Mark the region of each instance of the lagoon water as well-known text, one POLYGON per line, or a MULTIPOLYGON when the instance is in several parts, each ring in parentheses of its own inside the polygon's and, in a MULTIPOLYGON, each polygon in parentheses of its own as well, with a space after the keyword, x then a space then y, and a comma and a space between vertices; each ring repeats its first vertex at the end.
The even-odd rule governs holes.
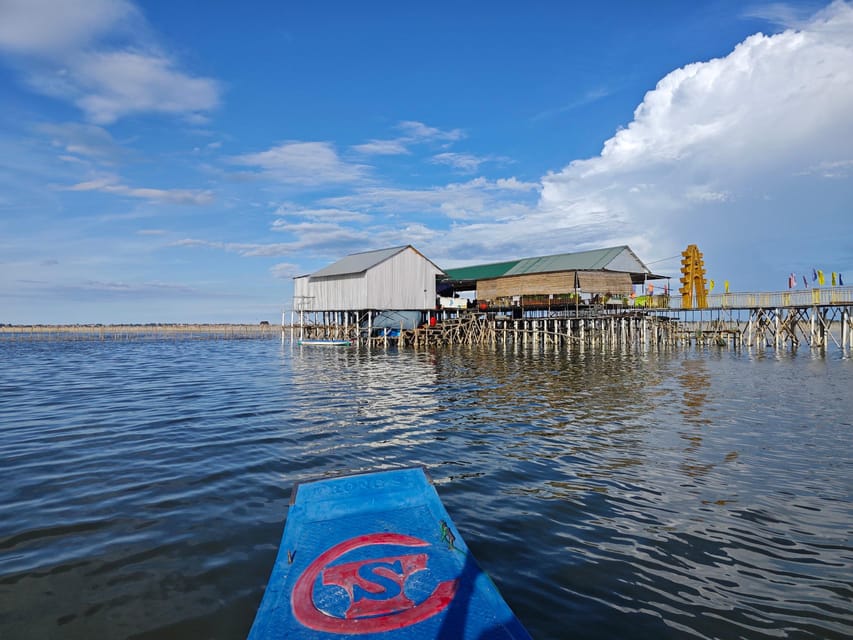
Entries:
POLYGON ((293 482, 331 472, 424 464, 466 542, 536 639, 685 638, 853 638, 853 361, 836 354, 679 349, 663 353, 624 351, 558 353, 526 350, 450 349, 426 352, 310 348, 261 339, 228 341, 0 342, 0 639, 245 638, 277 551, 293 482))

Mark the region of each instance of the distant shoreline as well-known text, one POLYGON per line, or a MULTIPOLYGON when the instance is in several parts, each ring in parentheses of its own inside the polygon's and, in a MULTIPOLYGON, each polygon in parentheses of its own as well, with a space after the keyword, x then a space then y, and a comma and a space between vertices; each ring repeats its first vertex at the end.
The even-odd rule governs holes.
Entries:
POLYGON ((150 323, 148 324, 56 324, 0 325, 0 340, 69 338, 90 339, 113 339, 179 337, 217 338, 246 338, 279 337, 283 328, 278 324, 200 323, 150 323))

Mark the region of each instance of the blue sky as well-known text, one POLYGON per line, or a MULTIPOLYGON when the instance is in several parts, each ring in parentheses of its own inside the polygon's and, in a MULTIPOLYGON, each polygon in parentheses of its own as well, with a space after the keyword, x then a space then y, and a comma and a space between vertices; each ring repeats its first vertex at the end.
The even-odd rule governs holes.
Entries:
POLYGON ((838 271, 853 283, 853 8, 850 2, 474 2, 466 3, 220 2, 0 0, 0 323, 235 322, 276 321, 291 302, 293 276, 308 273, 352 252, 412 244, 441 267, 629 244, 655 272, 677 276, 680 251, 693 242, 704 252, 709 278, 730 280, 732 291, 782 290, 790 272, 838 271))

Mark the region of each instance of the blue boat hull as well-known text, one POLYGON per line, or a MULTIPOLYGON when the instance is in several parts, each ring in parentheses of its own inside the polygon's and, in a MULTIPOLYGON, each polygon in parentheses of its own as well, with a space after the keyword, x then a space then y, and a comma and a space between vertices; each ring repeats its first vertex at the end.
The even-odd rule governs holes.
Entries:
POLYGON ((520 639, 531 638, 471 554, 451 520, 423 468, 412 468, 347 476, 298 484, 294 491, 278 556, 248 639, 257 640, 276 638, 334 638, 349 637, 395 639, 520 639))

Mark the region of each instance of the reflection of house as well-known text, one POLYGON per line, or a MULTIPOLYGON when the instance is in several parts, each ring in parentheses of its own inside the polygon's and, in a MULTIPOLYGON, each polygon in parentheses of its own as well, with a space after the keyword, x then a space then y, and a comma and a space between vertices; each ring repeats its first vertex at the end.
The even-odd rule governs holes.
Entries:
MULTIPOLYGON (((426 311, 435 308, 436 292, 436 277, 443 275, 443 271, 410 245, 352 254, 312 274, 294 278, 294 311, 333 313, 361 312, 372 317, 372 312, 384 310, 426 311)), ((365 320, 364 315, 357 315, 352 319, 360 323, 365 320)), ((350 320, 345 316, 343 321, 349 325, 350 320)))
POLYGON ((497 263, 470 266, 445 270, 448 278, 442 283, 448 285, 454 291, 476 291, 476 299, 483 301, 490 301, 497 304, 508 304, 524 296, 565 296, 576 293, 595 295, 627 296, 631 293, 633 284, 642 284, 649 280, 663 278, 653 274, 627 245, 589 251, 528 258, 497 263))

